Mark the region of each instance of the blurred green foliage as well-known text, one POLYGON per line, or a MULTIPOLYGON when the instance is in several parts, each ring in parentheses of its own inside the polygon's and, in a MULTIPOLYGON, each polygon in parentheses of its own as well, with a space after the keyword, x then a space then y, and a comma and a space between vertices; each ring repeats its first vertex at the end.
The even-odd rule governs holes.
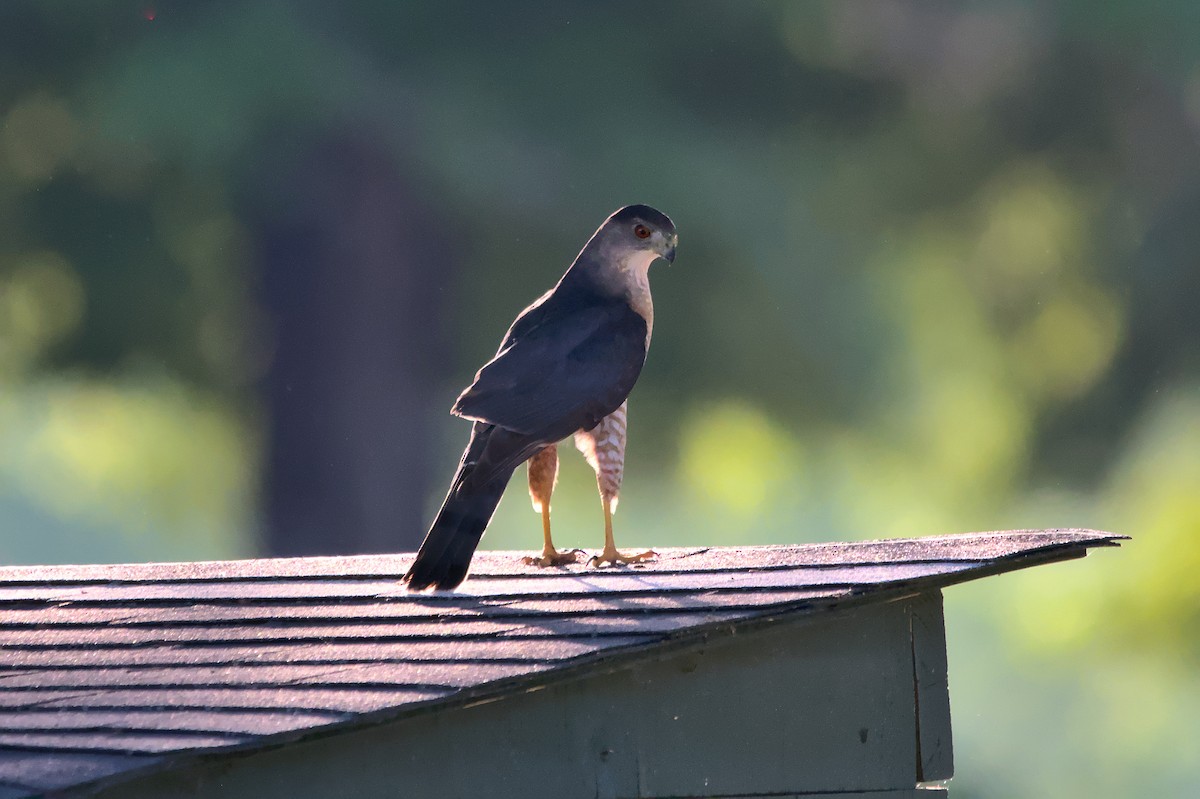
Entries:
MULTIPOLYGON (((1200 6, 1190 2, 571 3, 203 2, 84 3, 6 2, 0 9, 0 558, 7 562, 199 559, 252 553, 266 414, 257 388, 273 357, 272 321, 256 300, 259 253, 243 197, 283 209, 293 198, 271 178, 333 131, 353 131, 410 173, 462 251, 449 314, 427 320, 454 343, 452 373, 436 388, 447 407, 520 308, 550 285, 603 215, 628 202, 652 202, 674 217, 683 239, 676 266, 654 270, 657 324, 649 362, 631 402, 631 449, 617 532, 622 545, 775 543, 1022 527, 1090 526, 1134 535, 1124 550, 951 590, 948 606, 960 797, 1194 796, 1200 773, 1200 446, 1200 6)), ((600 508, 582 459, 567 455, 554 508, 561 544, 597 546, 600 508)), ((515 484, 484 545, 528 549, 537 541, 537 521, 515 484)), ((446 417, 434 474, 448 478, 467 430, 446 417)))

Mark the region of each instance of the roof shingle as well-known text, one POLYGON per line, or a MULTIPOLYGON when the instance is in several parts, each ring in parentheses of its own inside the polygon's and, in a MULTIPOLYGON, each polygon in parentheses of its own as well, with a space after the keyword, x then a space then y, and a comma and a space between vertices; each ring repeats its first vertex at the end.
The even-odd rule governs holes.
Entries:
POLYGON ((0 568, 0 798, 25 796, 164 768, 200 752, 273 745, 320 730, 393 718, 441 703, 456 703, 615 664, 644 652, 742 626, 834 607, 886 599, 1044 562, 1082 556, 1089 547, 1115 544, 1119 536, 1082 530, 1050 530, 802 546, 663 550, 656 562, 635 568, 597 570, 581 566, 544 570, 523 565, 515 553, 480 552, 469 580, 456 593, 408 594, 397 582, 412 558, 407 555, 191 563, 0 568))

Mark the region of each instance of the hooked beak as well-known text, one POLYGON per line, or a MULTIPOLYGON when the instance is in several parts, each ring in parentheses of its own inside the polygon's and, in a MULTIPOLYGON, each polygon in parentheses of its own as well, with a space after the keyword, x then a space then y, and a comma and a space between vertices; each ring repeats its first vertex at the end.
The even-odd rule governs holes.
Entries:
POLYGON ((678 238, 677 236, 672 239, 669 247, 662 253, 662 257, 669 263, 671 263, 675 260, 678 238))

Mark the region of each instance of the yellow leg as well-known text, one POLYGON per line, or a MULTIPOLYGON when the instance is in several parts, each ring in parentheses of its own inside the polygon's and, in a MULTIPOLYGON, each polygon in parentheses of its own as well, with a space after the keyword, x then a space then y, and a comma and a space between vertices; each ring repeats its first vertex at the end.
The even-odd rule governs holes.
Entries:
POLYGON ((540 556, 530 556, 522 558, 523 563, 541 567, 560 566, 578 561, 578 550, 561 553, 554 548, 551 537, 550 510, 551 499, 557 476, 558 467, 557 448, 555 444, 543 449, 532 457, 528 464, 529 491, 534 510, 541 513, 543 529, 544 546, 540 556))
POLYGON ((613 536, 612 519, 613 514, 612 507, 614 503, 612 497, 602 496, 605 519, 605 544, 604 551, 600 554, 592 557, 589 562, 593 565, 600 566, 606 563, 615 565, 643 562, 657 557, 657 553, 651 550, 636 554, 624 554, 617 550, 613 536))
POLYGON ((559 566, 578 562, 579 549, 559 553, 552 543, 549 504, 547 503, 542 506, 541 513, 543 525, 544 545, 541 557, 528 556, 523 558, 523 563, 542 567, 559 566))

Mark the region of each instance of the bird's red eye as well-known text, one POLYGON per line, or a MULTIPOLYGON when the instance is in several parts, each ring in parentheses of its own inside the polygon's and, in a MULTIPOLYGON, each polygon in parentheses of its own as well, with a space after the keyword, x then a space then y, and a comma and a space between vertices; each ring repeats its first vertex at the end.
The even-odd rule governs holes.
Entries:
POLYGON ((650 237, 651 233, 650 229, 644 225, 638 224, 640 225, 635 226, 634 231, 635 235, 640 239, 646 239, 650 237))

